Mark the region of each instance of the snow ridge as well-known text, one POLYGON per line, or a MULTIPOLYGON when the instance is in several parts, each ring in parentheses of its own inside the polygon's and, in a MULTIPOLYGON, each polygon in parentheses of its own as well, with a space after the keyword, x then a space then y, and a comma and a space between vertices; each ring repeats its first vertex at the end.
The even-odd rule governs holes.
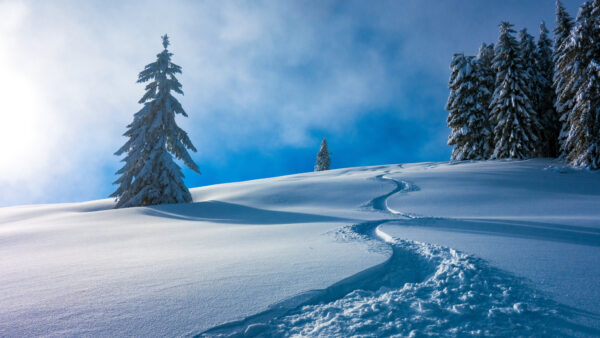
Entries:
POLYGON ((445 247, 412 241, 394 239, 381 230, 380 225, 397 221, 423 221, 427 218, 389 210, 386 199, 395 194, 418 190, 414 185, 387 177, 383 174, 374 178, 397 185, 391 192, 374 198, 364 206, 389 214, 392 218, 360 223, 342 228, 336 234, 340 239, 363 241, 371 247, 389 251, 391 257, 384 262, 341 281, 323 290, 315 290, 274 305, 268 310, 240 321, 222 325, 201 333, 200 337, 345 336, 404 336, 437 335, 445 336, 480 335, 505 336, 591 335, 589 329, 568 321, 573 311, 546 298, 529 287, 524 280, 488 265, 485 261, 445 247))

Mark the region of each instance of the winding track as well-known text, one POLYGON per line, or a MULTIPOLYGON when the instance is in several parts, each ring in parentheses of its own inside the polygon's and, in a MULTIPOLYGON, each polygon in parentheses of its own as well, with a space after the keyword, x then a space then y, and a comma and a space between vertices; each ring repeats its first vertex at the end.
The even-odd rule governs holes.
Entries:
MULTIPOLYGON (((222 324, 201 333, 195 337, 230 336, 256 336, 269 327, 264 323, 286 314, 300 307, 321 302, 329 302, 342 297, 352 291, 363 288, 368 285, 379 284, 376 282, 385 280, 384 277, 390 266, 394 264, 398 255, 392 247, 392 255, 384 262, 358 273, 332 285, 325 289, 309 291, 273 305, 267 310, 238 321, 222 324)), ((379 226, 394 219, 380 219, 382 220, 368 221, 341 228, 341 232, 349 231, 366 240, 376 239, 382 242, 387 242, 391 237, 378 230, 379 226)), ((397 187, 390 192, 377 197, 366 203, 365 207, 378 211, 392 213, 387 206, 387 199, 391 196, 402 191, 408 186, 402 182, 392 179, 386 178, 384 173, 375 177, 376 180, 393 182, 397 187)), ((391 246, 384 245, 384 250, 391 246)))
POLYGON ((386 261, 336 283, 325 289, 309 291, 273 305, 267 310, 239 321, 224 324, 200 333, 197 337, 216 337, 288 336, 292 335, 311 336, 347 336, 362 335, 371 336, 437 334, 453 336, 458 335, 561 335, 600 334, 570 323, 568 310, 539 295, 522 280, 488 265, 482 260, 445 248, 429 244, 395 239, 381 230, 382 224, 400 222, 417 222, 425 218, 391 210, 387 204, 388 198, 395 194, 418 190, 414 185, 388 177, 387 172, 374 177, 374 179, 395 184, 394 190, 370 200, 365 207, 392 217, 345 226, 337 232, 339 236, 367 242, 392 253, 386 261))

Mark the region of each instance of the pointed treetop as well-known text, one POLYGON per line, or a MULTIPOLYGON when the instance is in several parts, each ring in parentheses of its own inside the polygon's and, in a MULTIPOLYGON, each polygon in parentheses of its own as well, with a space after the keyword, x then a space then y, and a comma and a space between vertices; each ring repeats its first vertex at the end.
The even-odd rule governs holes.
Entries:
POLYGON ((162 43, 165 49, 170 45, 169 38, 167 34, 166 34, 161 37, 162 39, 162 43))
POLYGON ((540 33, 546 35, 547 35, 549 31, 548 30, 547 28, 544 20, 542 20, 540 24, 540 33))
POLYGON ((514 25, 507 21, 504 21, 500 23, 500 33, 513 33, 515 32, 512 28, 514 25))
POLYGON ((328 156, 330 154, 331 154, 328 150, 328 146, 326 138, 324 137, 321 143, 320 150, 319 154, 324 154, 328 156))
POLYGON ((569 17, 569 16, 564 6, 561 2, 562 1, 558 0, 556 2, 556 13, 558 18, 565 17, 569 17))
POLYGON ((548 36, 549 31, 546 26, 545 21, 542 20, 542 21, 540 25, 540 32, 537 44, 540 50, 544 49, 543 53, 547 53, 552 54, 552 52, 551 48, 552 42, 548 36))
POLYGON ((528 33, 527 29, 525 28, 524 28, 519 31, 519 37, 521 48, 521 52, 526 55, 526 54, 535 52, 535 44, 534 37, 528 33))
POLYGON ((522 28, 519 32, 519 39, 522 40, 526 40, 533 39, 533 38, 528 32, 527 28, 522 28))
POLYGON ((556 0, 556 21, 557 25, 554 32, 558 35, 564 35, 564 36, 568 35, 571 28, 573 24, 572 19, 568 13, 565 8, 559 0, 556 0))

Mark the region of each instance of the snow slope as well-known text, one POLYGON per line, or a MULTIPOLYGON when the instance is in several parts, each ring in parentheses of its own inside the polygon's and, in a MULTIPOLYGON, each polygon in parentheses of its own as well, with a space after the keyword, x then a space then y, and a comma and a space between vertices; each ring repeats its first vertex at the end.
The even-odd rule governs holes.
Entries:
POLYGON ((112 210, 110 200, 68 204, 0 208, 0 336, 116 336, 246 335, 283 336, 296 334, 314 336, 456 334, 600 336, 600 177, 598 173, 562 168, 559 163, 546 160, 401 164, 396 165, 343 169, 198 188, 192 190, 194 204, 112 210))

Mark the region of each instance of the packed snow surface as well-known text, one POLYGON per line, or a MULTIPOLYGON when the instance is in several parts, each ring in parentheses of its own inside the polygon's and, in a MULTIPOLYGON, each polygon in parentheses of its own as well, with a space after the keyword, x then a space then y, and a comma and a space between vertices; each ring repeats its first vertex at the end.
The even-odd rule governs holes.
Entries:
POLYGON ((600 173, 563 167, 559 162, 544 160, 410 164, 342 169, 191 189, 195 203, 114 210, 112 200, 68 204, 0 208, 0 336, 195 336, 384 336, 395 335, 600 336, 600 173))

